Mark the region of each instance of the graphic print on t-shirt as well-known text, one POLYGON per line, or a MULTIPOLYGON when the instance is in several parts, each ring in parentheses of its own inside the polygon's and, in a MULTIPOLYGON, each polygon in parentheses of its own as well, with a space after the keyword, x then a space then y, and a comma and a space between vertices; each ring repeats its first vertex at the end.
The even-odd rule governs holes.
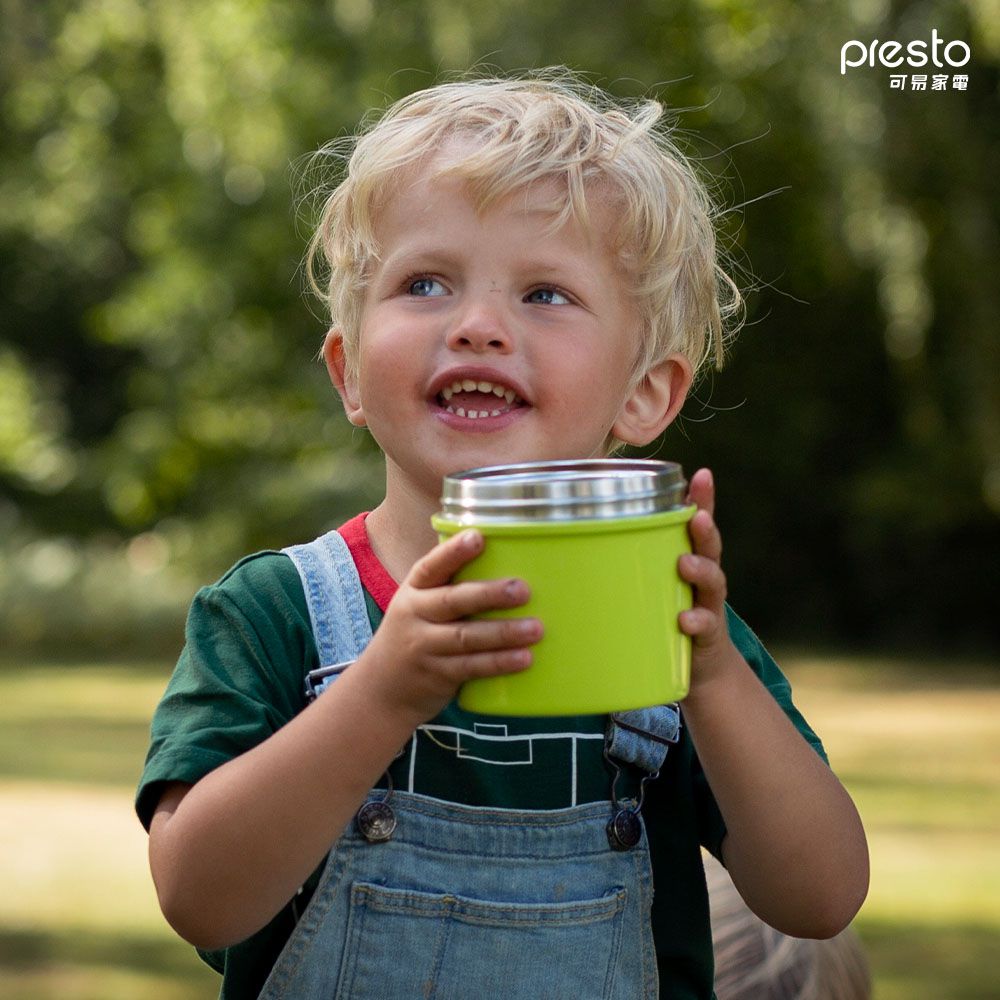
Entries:
POLYGON ((494 723, 471 719, 455 720, 440 718, 419 726, 392 773, 397 786, 423 795, 452 798, 456 784, 464 786, 473 802, 480 797, 476 790, 490 788, 489 799, 495 803, 498 790, 506 789, 500 800, 510 807, 563 808, 606 797, 607 790, 602 780, 581 786, 581 774, 592 774, 596 762, 600 774, 604 732, 569 729, 536 730, 529 725, 521 733, 508 721, 494 723), (440 782, 445 771, 449 774, 447 792, 440 782))

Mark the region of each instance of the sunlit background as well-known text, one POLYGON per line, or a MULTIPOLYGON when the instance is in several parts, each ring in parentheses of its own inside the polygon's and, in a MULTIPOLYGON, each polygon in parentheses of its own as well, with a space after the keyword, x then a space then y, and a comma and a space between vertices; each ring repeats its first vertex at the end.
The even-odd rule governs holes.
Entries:
POLYGON ((703 380, 678 423, 647 453, 715 470, 732 602, 780 657, 869 824, 875 864, 872 894, 858 921, 882 998, 1000 997, 1000 607, 1000 282, 999 4, 714 0, 513 0, 489 4, 475 0, 3 0, 0 14, 0 883, 0 998, 210 997, 214 979, 160 922, 144 870, 144 836, 129 811, 151 711, 179 648, 186 603, 244 553, 310 538, 379 499, 380 461, 369 440, 346 423, 316 355, 324 329, 320 308, 303 294, 301 263, 320 185, 333 181, 307 154, 354 127, 367 110, 477 63, 509 70, 564 63, 626 98, 655 93, 677 113, 678 136, 725 208, 722 233, 749 310, 726 369, 703 380), (932 40, 932 32, 972 50, 967 65, 840 68, 845 42, 932 40))

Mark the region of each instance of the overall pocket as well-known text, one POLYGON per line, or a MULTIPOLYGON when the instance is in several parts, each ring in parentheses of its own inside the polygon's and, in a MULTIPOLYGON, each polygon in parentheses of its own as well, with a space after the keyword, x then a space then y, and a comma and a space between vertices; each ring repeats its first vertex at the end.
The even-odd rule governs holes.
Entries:
POLYGON ((352 886, 343 964, 336 994, 337 1000, 461 1000, 512 997, 551 1000, 602 1000, 611 995, 621 942, 621 930, 627 891, 617 886, 599 899, 553 903, 490 902, 451 894, 435 894, 358 882, 352 886))

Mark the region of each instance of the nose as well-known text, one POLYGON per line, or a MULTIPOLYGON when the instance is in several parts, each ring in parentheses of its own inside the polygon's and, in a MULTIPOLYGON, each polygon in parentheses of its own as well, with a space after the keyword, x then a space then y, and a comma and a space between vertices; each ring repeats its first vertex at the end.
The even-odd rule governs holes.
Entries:
POLYGON ((513 338, 508 318, 504 314, 501 295, 487 293, 468 300, 447 336, 447 346, 453 350, 470 350, 477 353, 491 352, 505 354, 513 350, 513 338))

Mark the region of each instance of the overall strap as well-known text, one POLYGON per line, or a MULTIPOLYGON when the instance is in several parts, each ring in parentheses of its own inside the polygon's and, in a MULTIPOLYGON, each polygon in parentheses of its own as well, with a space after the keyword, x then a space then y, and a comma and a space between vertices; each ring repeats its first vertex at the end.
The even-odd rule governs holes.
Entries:
POLYGON ((634 765, 651 775, 660 771, 670 746, 677 743, 680 737, 681 719, 679 707, 676 703, 610 714, 606 732, 606 753, 615 760, 634 765))
POLYGON ((288 547, 282 550, 296 566, 302 582, 320 662, 320 670, 311 673, 324 675, 313 678, 308 692, 315 696, 332 681, 346 665, 356 660, 373 636, 363 590, 357 569, 347 544, 339 533, 334 530, 309 543, 288 547))
POLYGON ((624 851, 635 847, 641 841, 643 828, 639 817, 643 807, 646 785, 658 777, 670 746, 678 741, 680 736, 680 713, 678 704, 669 704, 625 712, 610 714, 606 729, 604 756, 615 772, 611 790, 613 813, 606 828, 609 845, 615 851, 624 851), (620 763, 632 765, 642 773, 636 798, 619 799, 617 790, 618 780, 621 775, 620 763))

